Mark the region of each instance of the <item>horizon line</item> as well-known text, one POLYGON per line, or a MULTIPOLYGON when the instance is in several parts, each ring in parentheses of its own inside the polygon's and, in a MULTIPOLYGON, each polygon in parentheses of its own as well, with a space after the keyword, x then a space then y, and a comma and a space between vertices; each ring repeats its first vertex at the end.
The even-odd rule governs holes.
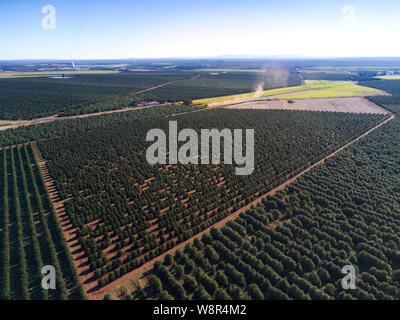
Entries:
POLYGON ((189 60, 224 59, 232 60, 235 59, 252 59, 293 60, 299 59, 302 60, 307 60, 318 59, 322 60, 343 59, 399 59, 400 61, 400 56, 318 56, 274 55, 228 55, 219 55, 217 56, 186 56, 164 57, 140 57, 118 58, 48 58, 24 58, 4 59, 0 59, 0 62, 19 61, 68 61, 72 60, 79 61, 98 61, 121 60, 119 61, 128 60, 178 60, 180 59, 185 60, 189 60))

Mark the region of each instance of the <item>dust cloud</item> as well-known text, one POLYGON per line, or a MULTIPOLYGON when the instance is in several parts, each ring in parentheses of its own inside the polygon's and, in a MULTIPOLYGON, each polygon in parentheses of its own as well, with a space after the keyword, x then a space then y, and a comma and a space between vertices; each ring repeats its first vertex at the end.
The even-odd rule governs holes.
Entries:
POLYGON ((262 73, 260 73, 259 78, 254 88, 254 97, 257 98, 261 97, 264 90, 269 89, 284 87, 288 86, 289 82, 289 77, 290 71, 286 68, 275 66, 265 66, 262 73))

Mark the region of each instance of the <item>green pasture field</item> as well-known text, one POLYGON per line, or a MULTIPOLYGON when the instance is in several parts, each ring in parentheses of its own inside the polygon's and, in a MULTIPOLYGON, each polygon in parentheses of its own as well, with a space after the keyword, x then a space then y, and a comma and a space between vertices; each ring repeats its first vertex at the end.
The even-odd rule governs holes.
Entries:
POLYGON ((211 104, 218 103, 224 103, 229 101, 244 100, 254 98, 266 97, 280 95, 289 93, 293 93, 293 95, 286 95, 282 97, 278 97, 278 99, 295 99, 318 98, 348 97, 359 96, 363 96, 384 95, 383 91, 363 86, 358 85, 354 82, 350 81, 337 81, 315 80, 306 80, 304 85, 291 87, 267 90, 257 93, 253 92, 242 94, 219 97, 194 100, 193 103, 211 104))
POLYGON ((329 98, 352 97, 360 97, 367 96, 384 95, 385 93, 379 90, 359 85, 354 82, 350 81, 330 81, 306 80, 305 90, 312 90, 310 91, 302 92, 291 95, 287 95, 277 99, 298 99, 321 98, 329 98))

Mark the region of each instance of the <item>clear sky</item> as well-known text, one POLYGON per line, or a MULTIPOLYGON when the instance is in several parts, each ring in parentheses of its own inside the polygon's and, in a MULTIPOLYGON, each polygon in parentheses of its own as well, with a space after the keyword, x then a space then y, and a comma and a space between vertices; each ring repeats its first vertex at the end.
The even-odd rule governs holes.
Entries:
POLYGON ((0 59, 98 59, 176 57, 194 57, 228 55, 295 55, 319 57, 324 56, 400 56, 400 0, 354 0, 350 1, 324 0, 142 0, 0 0, 0 59), (44 5, 52 5, 55 9, 55 29, 43 29, 42 20, 49 16, 41 13, 44 5))

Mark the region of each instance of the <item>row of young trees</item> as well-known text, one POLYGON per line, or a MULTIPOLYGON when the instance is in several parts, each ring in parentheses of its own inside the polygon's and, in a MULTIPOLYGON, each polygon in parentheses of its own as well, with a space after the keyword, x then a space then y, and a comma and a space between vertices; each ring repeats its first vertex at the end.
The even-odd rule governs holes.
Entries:
POLYGON ((7 157, 6 153, 3 149, 2 154, 2 200, 1 231, 1 239, 0 243, 1 249, 1 274, 2 284, 0 288, 0 298, 5 300, 11 298, 10 291, 10 276, 9 272, 10 258, 9 235, 9 216, 8 183, 8 178, 7 157))
POLYGON ((4 300, 13 299, 61 299, 74 298, 83 299, 85 295, 80 285, 73 262, 54 211, 50 206, 51 202, 30 145, 22 147, 13 147, 1 150, 2 166, 2 190, 3 200, 2 204, 1 255, 1 294, 0 299, 4 300), (44 265, 53 265, 56 270, 56 291, 42 289, 42 280, 44 276, 42 269, 44 265))

